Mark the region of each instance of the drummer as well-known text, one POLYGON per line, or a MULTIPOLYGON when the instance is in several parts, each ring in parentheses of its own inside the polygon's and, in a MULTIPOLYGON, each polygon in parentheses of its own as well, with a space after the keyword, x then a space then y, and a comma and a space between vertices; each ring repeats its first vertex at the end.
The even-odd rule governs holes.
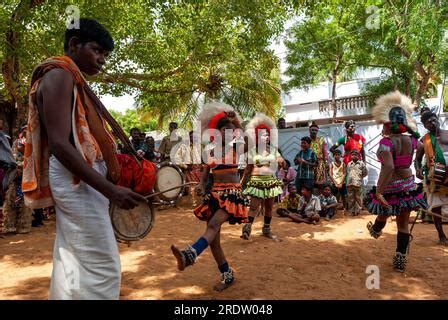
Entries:
POLYGON ((64 43, 65 55, 51 58, 38 65, 33 72, 29 97, 29 114, 22 187, 26 205, 34 209, 55 205, 57 216, 50 295, 50 299, 119 299, 121 275, 120 258, 109 215, 109 201, 125 209, 136 207, 145 198, 129 189, 115 185, 105 177, 117 182, 119 175, 119 165, 116 159, 116 146, 110 133, 104 124, 105 120, 97 111, 101 106, 86 82, 83 74, 93 76, 99 73, 114 47, 114 43, 108 31, 96 20, 80 18, 78 28, 66 30, 64 43))
POLYGON ((209 155, 203 170, 200 183, 197 188, 197 193, 205 194, 204 203, 195 209, 194 213, 199 220, 207 221, 207 228, 204 234, 194 243, 183 250, 178 249, 174 244, 170 247, 177 260, 178 268, 181 271, 196 262, 198 257, 209 245, 221 275, 221 282, 214 287, 216 291, 221 291, 234 284, 235 278, 234 270, 229 265, 220 243, 221 225, 227 221, 231 224, 247 222, 247 211, 248 199, 243 195, 238 172, 238 159, 235 151, 236 147, 233 140, 230 147, 226 147, 225 135, 227 130, 235 131, 236 128, 241 128, 239 117, 230 106, 220 103, 212 103, 205 106, 199 117, 203 133, 207 129, 217 130, 210 137, 211 141, 209 155), (213 180, 213 184, 210 191, 204 192, 211 170, 213 180))
POLYGON ((161 156, 161 162, 168 161, 172 161, 175 159, 171 159, 170 155, 172 148, 182 140, 182 138, 176 135, 174 131, 178 129, 178 124, 175 122, 170 122, 169 126, 169 130, 170 134, 164 137, 161 142, 160 146, 158 150, 160 152, 161 156))
MULTIPOLYGON (((175 153, 175 158, 173 162, 181 168, 185 175, 186 181, 188 183, 194 182, 199 183, 200 181, 202 168, 201 159, 201 147, 198 141, 198 137, 194 134, 194 131, 189 131, 189 143, 187 144, 181 143, 179 147, 175 153)), ((196 185, 192 184, 188 186, 188 193, 192 199, 192 205, 194 209, 197 206, 198 202, 198 196, 195 190, 196 185)))
POLYGON ((442 208, 448 204, 448 187, 445 185, 438 185, 435 191, 430 192, 428 175, 429 167, 437 162, 448 166, 448 130, 441 129, 438 117, 435 113, 428 111, 421 114, 421 121, 425 127, 429 132, 424 136, 419 144, 415 161, 416 176, 425 182, 426 186, 426 192, 428 203, 434 213, 438 214, 440 216, 433 216, 434 224, 438 234, 439 240, 438 244, 444 246, 448 246, 448 241, 443 229, 441 216, 442 214, 442 208), (433 163, 427 163, 424 170, 422 163, 423 157, 426 153, 426 159, 431 159, 429 152, 429 145, 433 145, 434 158, 433 163))

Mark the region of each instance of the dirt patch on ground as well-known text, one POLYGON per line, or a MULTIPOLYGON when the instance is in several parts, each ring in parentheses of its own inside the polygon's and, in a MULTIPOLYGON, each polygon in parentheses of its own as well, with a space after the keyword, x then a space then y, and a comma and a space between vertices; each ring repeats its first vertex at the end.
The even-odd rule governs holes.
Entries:
MULTIPOLYGON (((182 207, 157 210, 155 227, 145 239, 135 243, 130 247, 120 244, 122 267, 121 299, 447 299, 448 278, 445 274, 448 269, 448 247, 437 246, 437 235, 433 225, 417 223, 414 230, 414 239, 411 248, 408 270, 404 275, 392 270, 391 263, 396 244, 396 225, 389 221, 381 238, 377 240, 371 239, 365 227, 369 220, 373 221, 374 217, 365 213, 357 217, 343 217, 340 213, 330 222, 323 221, 317 226, 292 223, 287 218, 273 217, 272 228, 282 241, 276 242, 261 236, 262 217, 258 217, 254 225, 252 238, 248 241, 240 240, 241 226, 223 225, 221 241, 229 263, 234 268, 238 281, 234 286, 220 293, 214 291, 213 286, 219 279, 219 273, 210 251, 206 250, 200 257, 196 264, 182 272, 177 271, 175 260, 170 251, 170 245, 174 243, 182 247, 195 241, 204 230, 205 224, 194 217, 192 210, 182 207), (378 265, 380 272, 380 290, 370 290, 366 289, 366 269, 367 265, 378 265)), ((4 236, 0 241, 0 299, 47 299, 52 267, 52 253, 55 234, 55 221, 47 221, 45 226, 33 229, 29 234, 4 236)))

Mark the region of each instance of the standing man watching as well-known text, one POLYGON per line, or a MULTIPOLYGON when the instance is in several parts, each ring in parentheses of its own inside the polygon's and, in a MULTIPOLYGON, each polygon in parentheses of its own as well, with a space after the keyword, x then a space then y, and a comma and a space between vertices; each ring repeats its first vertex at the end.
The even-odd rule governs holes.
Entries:
POLYGON ((161 161, 171 161, 175 159, 171 159, 170 154, 172 149, 177 143, 181 141, 181 137, 179 137, 173 133, 173 131, 178 129, 178 124, 175 122, 170 122, 169 127, 169 132, 171 133, 163 138, 160 146, 158 151, 161 153, 161 161))

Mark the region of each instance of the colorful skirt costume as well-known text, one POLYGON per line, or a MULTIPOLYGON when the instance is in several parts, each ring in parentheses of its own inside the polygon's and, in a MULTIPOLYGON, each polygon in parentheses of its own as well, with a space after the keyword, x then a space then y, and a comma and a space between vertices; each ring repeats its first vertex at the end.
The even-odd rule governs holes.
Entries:
MULTIPOLYGON (((367 204, 367 208, 370 213, 388 216, 395 216, 400 215, 403 210, 407 211, 414 210, 421 208, 426 209, 428 206, 423 194, 423 187, 417 187, 416 185, 414 176, 409 177, 404 179, 400 179, 392 182, 384 188, 383 196, 385 199, 391 206, 390 208, 384 208, 378 200, 375 194, 375 187, 371 192, 370 197, 371 201, 367 204)), ((396 155, 394 158, 394 167, 409 167, 412 162, 412 155, 396 155)), ((392 141, 386 137, 381 140, 377 153, 380 160, 382 162, 381 152, 388 151, 394 154, 392 141)), ((416 149, 417 145, 417 140, 413 138, 413 148, 416 149)))
POLYGON ((256 175, 251 177, 248 182, 244 191, 244 195, 255 197, 263 199, 274 198, 283 193, 283 182, 271 175, 256 175))
POLYGON ((420 208, 426 209, 428 206, 424 198, 423 191, 423 187, 416 187, 414 176, 408 178, 395 181, 387 186, 384 191, 383 196, 387 202, 392 206, 388 209, 381 205, 375 194, 375 189, 372 190, 370 197, 370 201, 367 206, 368 212, 375 214, 389 216, 397 216, 404 210, 408 211, 412 210, 416 210, 420 208))
POLYGON ((224 210, 230 215, 228 220, 229 224, 244 223, 248 222, 248 213, 249 199, 243 194, 241 184, 239 183, 221 183, 215 182, 212 186, 211 190, 207 191, 203 203, 194 209, 194 213, 197 218, 203 221, 207 221, 212 217, 214 213, 220 209, 224 210))

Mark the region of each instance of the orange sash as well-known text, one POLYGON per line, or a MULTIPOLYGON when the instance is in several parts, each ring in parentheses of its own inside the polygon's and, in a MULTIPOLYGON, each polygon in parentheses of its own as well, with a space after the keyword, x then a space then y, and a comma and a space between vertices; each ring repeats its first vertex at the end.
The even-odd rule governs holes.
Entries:
MULTIPOLYGON (((56 68, 61 68, 71 73, 75 81, 74 92, 74 108, 72 112, 72 127, 75 146, 89 165, 92 166, 95 160, 104 160, 107 166, 109 179, 116 183, 119 179, 121 170, 116 157, 116 143, 103 118, 96 109, 98 102, 92 98, 88 85, 77 65, 67 56, 49 58, 36 67, 32 74, 31 87, 29 95, 29 110, 27 134, 27 141, 25 147, 24 163, 22 187, 26 205, 31 208, 44 208, 54 205, 49 184, 49 153, 48 138, 41 125, 35 95, 42 78, 49 71, 56 68)), ((74 185, 79 183, 80 179, 74 176, 74 185)))

